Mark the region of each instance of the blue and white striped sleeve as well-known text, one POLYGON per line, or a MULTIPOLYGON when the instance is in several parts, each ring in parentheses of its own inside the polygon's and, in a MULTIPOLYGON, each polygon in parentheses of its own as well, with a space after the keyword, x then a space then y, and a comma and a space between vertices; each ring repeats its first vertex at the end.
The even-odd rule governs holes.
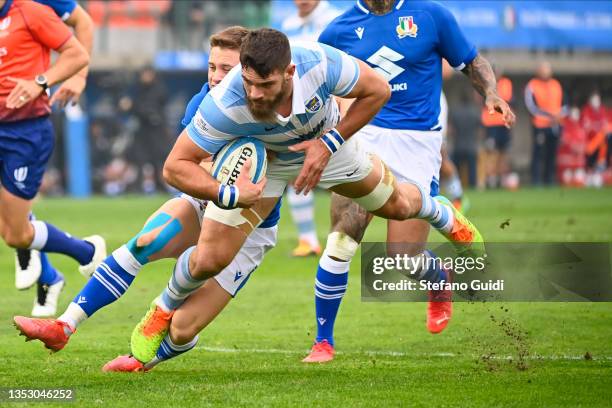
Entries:
POLYGON ((324 53, 327 60, 326 79, 326 84, 328 89, 331 94, 341 97, 350 93, 357 82, 359 78, 360 72, 357 62, 354 58, 342 51, 327 45, 319 43, 324 53))
POLYGON ((225 116, 216 105, 209 93, 204 99, 200 105, 196 113, 189 124, 186 129, 188 135, 191 140, 202 149, 212 155, 216 154, 228 141, 232 140, 236 137, 218 130, 219 127, 225 127, 219 122, 224 120, 225 116))

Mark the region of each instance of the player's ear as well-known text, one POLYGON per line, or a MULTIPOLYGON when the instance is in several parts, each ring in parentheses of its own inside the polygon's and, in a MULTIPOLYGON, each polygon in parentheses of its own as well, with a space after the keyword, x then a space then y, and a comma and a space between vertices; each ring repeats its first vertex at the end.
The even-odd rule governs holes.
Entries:
POLYGON ((290 80, 288 79, 292 79, 295 73, 296 66, 292 63, 290 64, 289 64, 285 71, 285 79, 290 80))

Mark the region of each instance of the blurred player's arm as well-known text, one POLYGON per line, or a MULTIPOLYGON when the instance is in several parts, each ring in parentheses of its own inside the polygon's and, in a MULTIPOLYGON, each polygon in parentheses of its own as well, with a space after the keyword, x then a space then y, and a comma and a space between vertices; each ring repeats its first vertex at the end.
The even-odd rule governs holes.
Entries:
MULTIPOLYGON (((92 54, 94 26, 92 19, 84 9, 78 4, 65 22, 69 26, 73 28, 75 37, 85 49, 90 56, 92 54)), ((50 105, 58 101, 62 107, 69 103, 76 104, 85 88, 89 66, 85 65, 79 72, 68 79, 57 89, 50 101, 50 105)))
POLYGON ((485 104, 490 114, 492 114, 496 111, 503 115, 506 127, 510 128, 514 125, 516 118, 508 103, 501 98, 497 92, 497 84, 494 72, 489 62, 481 54, 477 54, 475 58, 470 63, 466 65, 462 72, 469 77, 473 86, 485 99, 485 104))

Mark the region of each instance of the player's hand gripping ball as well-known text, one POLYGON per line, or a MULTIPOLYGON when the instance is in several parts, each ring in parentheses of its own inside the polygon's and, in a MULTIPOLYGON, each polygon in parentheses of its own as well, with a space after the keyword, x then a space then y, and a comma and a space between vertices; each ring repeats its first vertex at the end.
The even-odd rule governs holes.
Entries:
POLYGON ((255 138, 245 137, 230 142, 223 147, 215 156, 211 170, 213 175, 221 184, 219 191, 218 203, 222 208, 250 207, 261 198, 263 191, 267 166, 267 159, 264 143, 255 138), (240 176, 244 167, 248 171, 248 175, 240 176))

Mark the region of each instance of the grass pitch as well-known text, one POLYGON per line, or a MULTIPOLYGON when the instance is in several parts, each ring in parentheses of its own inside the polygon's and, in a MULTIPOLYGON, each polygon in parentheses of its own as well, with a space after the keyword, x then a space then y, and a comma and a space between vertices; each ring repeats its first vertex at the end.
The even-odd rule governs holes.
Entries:
MULTIPOLYGON (((143 375, 107 374, 99 370, 106 361, 129 351, 129 334, 152 300, 166 284, 173 262, 165 261, 145 267, 126 295, 81 326, 64 351, 50 355, 39 342, 24 343, 10 323, 13 315, 30 313, 35 290, 19 292, 13 286, 13 253, 5 246, 0 244, 0 339, 0 388, 74 388, 76 399, 72 406, 199 406, 216 405, 239 406, 437 406, 596 407, 612 405, 612 303, 456 303, 454 318, 444 333, 434 336, 425 331, 425 303, 361 303, 360 296, 358 261, 353 263, 349 289, 339 312, 335 337, 339 353, 335 361, 326 365, 306 365, 299 362, 310 346, 315 332, 313 288, 317 259, 293 259, 288 256, 295 242, 295 232, 284 206, 278 244, 230 306, 202 334, 198 348, 143 375)), ((552 190, 470 193, 472 208, 468 216, 478 225, 488 242, 555 241, 612 242, 612 190, 552 190)), ((103 234, 112 250, 136 234, 146 217, 167 197, 86 200, 45 199, 36 204, 36 215, 76 235, 103 234)), ((50 259, 68 278, 59 309, 64 308, 85 282, 77 271, 75 261, 53 254, 50 259)), ((317 195, 317 220, 321 239, 327 233, 329 200, 325 193, 317 195)), ((385 223, 378 219, 367 232, 366 240, 385 240, 385 223)))

